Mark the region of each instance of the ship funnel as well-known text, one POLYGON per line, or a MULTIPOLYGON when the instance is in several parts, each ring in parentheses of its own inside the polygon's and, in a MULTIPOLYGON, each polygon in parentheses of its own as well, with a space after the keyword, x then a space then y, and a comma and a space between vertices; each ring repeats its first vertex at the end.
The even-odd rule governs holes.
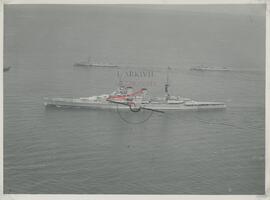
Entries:
POLYGON ((143 88, 141 89, 143 96, 147 96, 148 92, 149 91, 145 88, 143 88))
POLYGON ((133 93, 133 88, 132 87, 128 87, 126 88, 127 94, 128 95, 129 95, 133 93))
POLYGON ((148 90, 146 88, 142 88, 142 97, 145 99, 147 99, 148 95, 148 90))

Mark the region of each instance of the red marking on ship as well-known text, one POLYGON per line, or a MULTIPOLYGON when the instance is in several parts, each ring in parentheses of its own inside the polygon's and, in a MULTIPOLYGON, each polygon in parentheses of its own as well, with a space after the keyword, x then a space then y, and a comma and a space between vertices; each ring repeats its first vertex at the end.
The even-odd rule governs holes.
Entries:
POLYGON ((141 89, 133 93, 126 95, 122 95, 110 96, 107 98, 108 100, 115 99, 120 100, 124 100, 130 97, 136 96, 142 93, 144 93, 142 92, 146 89, 144 88, 141 89))

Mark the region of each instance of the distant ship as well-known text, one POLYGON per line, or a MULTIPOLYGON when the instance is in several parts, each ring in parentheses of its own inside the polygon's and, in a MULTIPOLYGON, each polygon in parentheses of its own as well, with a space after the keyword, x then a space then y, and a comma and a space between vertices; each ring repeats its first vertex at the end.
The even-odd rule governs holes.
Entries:
POLYGON ((3 70, 5 72, 9 71, 11 67, 12 66, 7 66, 9 67, 4 67, 3 70))
POLYGON ((78 62, 74 63, 74 66, 79 67, 105 67, 116 68, 120 66, 110 64, 102 63, 95 63, 91 62, 91 60, 89 57, 87 61, 78 62))
POLYGON ((210 67, 200 66, 196 66, 191 68, 190 69, 190 70, 199 71, 230 71, 230 69, 226 67, 210 67))
POLYGON ((147 89, 143 88, 139 90, 134 92, 132 87, 126 87, 120 84, 119 88, 115 91, 110 94, 105 94, 97 96, 84 97, 78 98, 44 98, 44 106, 65 107, 86 108, 91 109, 122 109, 120 110, 128 109, 133 112, 137 112, 143 109, 158 112, 170 111, 175 110, 192 110, 215 109, 222 109, 227 107, 223 102, 205 102, 195 101, 191 99, 178 96, 170 96, 168 88, 169 88, 168 77, 165 86, 165 96, 152 98, 147 94, 147 89))

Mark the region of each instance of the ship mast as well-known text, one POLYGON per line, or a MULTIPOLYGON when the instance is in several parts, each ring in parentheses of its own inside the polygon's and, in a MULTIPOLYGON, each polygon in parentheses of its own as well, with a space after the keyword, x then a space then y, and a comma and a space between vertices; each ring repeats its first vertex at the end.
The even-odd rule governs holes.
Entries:
POLYGON ((166 96, 166 100, 168 100, 170 96, 169 91, 169 73, 170 67, 168 67, 167 70, 166 79, 165 90, 166 96))

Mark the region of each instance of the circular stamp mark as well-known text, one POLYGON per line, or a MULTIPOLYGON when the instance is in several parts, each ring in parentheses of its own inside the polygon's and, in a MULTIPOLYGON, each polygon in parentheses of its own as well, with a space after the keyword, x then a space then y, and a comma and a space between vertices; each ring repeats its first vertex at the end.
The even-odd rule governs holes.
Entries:
POLYGON ((134 107, 130 106, 125 109, 119 108, 119 105, 115 105, 117 106, 117 114, 119 115, 120 119, 127 123, 132 124, 140 124, 145 122, 150 119, 153 114, 153 111, 142 109, 140 108, 142 107, 134 107))

